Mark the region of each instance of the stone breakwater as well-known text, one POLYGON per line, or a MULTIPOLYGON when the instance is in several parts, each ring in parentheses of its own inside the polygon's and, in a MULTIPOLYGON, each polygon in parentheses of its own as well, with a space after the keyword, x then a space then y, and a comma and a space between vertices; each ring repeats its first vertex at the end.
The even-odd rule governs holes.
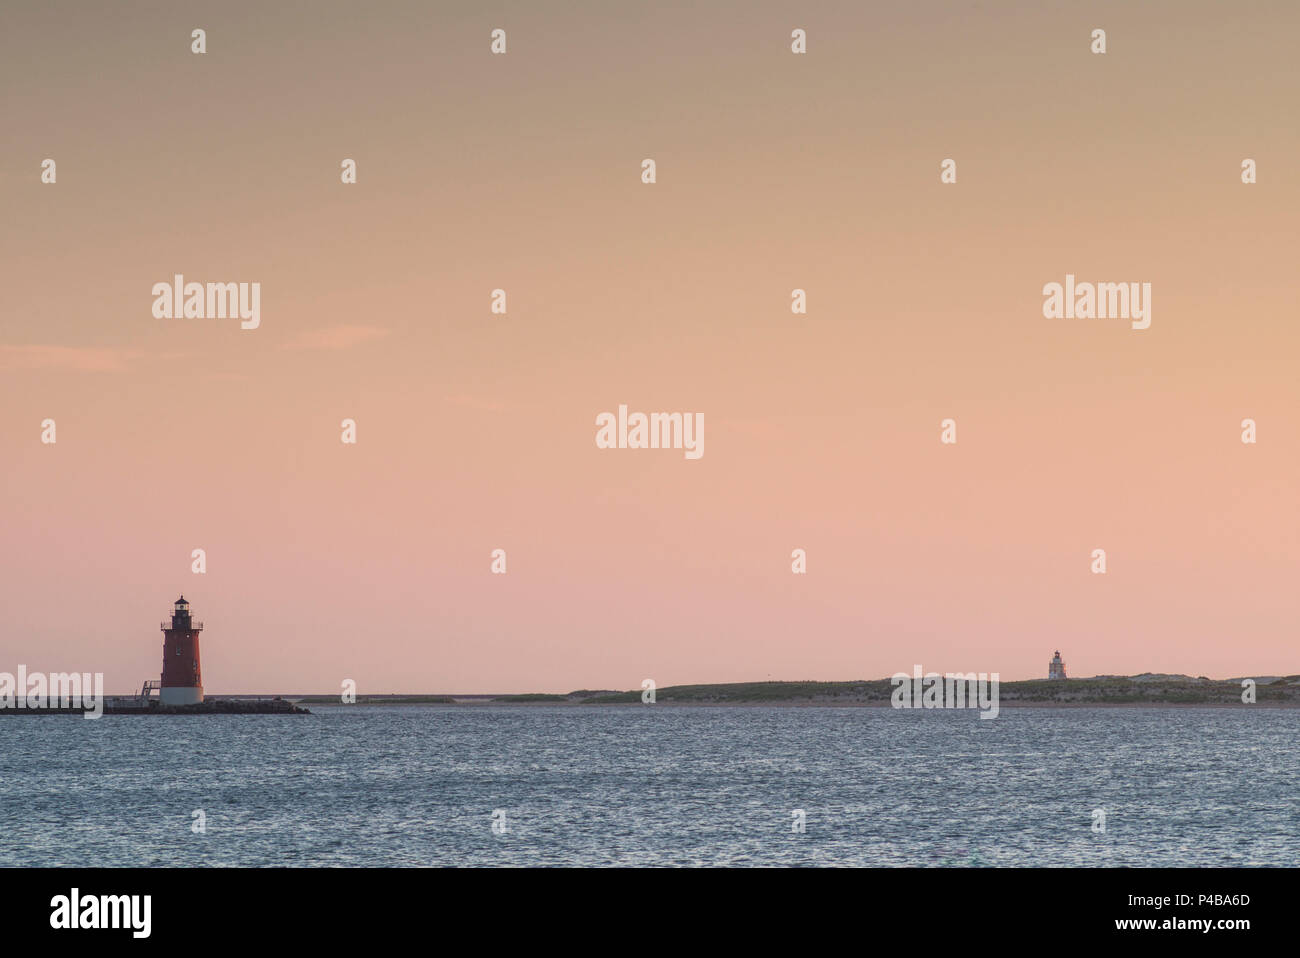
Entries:
MULTIPOLYGON (((267 714, 294 715, 311 714, 309 710, 282 698, 266 700, 208 699, 203 702, 189 705, 163 705, 156 701, 146 703, 134 698, 123 697, 119 698, 107 697, 102 710, 103 715, 214 715, 218 714, 263 715, 267 714)), ((20 707, 0 708, 0 715, 83 715, 91 710, 80 707, 20 707)))

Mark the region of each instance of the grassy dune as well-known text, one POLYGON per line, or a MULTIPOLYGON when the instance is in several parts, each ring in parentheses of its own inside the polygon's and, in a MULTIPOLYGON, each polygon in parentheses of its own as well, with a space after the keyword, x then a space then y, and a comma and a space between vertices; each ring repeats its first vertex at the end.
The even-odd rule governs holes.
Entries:
MULTIPOLYGON (((1106 676, 1061 680, 1030 680, 1000 683, 1000 706, 1101 705, 1242 705, 1242 680, 1147 674, 1135 676, 1106 676)), ((709 705, 888 705, 893 687, 888 679, 836 682, 808 681, 783 681, 668 686, 656 689, 656 704, 709 705)), ((534 693, 460 698, 446 695, 357 695, 357 704, 384 705, 420 704, 605 705, 640 704, 642 691, 581 690, 566 694, 534 693)), ((1300 675, 1257 679, 1256 703, 1266 705, 1300 706, 1300 675)), ((338 695, 300 697, 303 704, 338 704, 338 695)))
MULTIPOLYGON (((1241 704, 1242 686, 1240 679, 1220 680, 1182 676, 1108 676, 1061 680, 1031 680, 1000 683, 999 696, 1001 706, 1069 704, 1122 705, 1176 705, 1241 704)), ((656 703, 703 704, 887 704, 894 688, 888 679, 845 682, 767 682, 705 685, 670 686, 656 690, 656 703)), ((1300 676, 1287 676, 1256 685, 1256 702, 1261 704, 1300 705, 1300 676)), ((640 690, 583 698, 588 705, 640 702, 640 690)))

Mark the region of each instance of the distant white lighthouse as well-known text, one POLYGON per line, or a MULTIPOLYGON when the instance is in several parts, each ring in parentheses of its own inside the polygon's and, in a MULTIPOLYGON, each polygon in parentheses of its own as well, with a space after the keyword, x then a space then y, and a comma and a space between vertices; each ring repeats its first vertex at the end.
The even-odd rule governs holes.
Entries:
POLYGON ((1062 661, 1060 652, 1057 650, 1054 657, 1049 663, 1049 680, 1063 680, 1067 678, 1066 674, 1065 663, 1062 661))

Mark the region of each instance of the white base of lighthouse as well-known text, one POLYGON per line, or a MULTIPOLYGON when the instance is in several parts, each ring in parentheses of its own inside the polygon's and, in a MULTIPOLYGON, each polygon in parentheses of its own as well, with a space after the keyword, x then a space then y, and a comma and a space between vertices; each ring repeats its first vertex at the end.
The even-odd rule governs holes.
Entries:
POLYGON ((192 687, 176 687, 162 687, 160 691, 160 700, 163 705, 182 705, 201 704, 204 699, 202 686, 192 687))

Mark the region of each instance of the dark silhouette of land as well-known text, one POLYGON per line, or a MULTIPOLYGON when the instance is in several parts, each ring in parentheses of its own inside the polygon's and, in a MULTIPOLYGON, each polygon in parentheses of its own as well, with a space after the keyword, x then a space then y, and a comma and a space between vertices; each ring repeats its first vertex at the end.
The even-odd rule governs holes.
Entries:
MULTIPOLYGON (((1000 707, 1126 706, 1243 706, 1244 678, 1224 679, 1146 673, 1133 676, 1103 676, 1057 680, 1038 679, 999 683, 1000 707)), ((782 681, 666 686, 655 690, 655 704, 702 705, 863 706, 889 706, 894 687, 889 679, 851 681, 782 681)), ((357 695, 357 704, 441 704, 471 707, 475 705, 642 705, 642 690, 581 690, 563 694, 536 693, 491 695, 399 694, 357 695)), ((1255 704, 1276 707, 1300 707, 1300 675, 1253 677, 1255 704)), ((339 695, 285 696, 307 704, 340 704, 339 695)))

